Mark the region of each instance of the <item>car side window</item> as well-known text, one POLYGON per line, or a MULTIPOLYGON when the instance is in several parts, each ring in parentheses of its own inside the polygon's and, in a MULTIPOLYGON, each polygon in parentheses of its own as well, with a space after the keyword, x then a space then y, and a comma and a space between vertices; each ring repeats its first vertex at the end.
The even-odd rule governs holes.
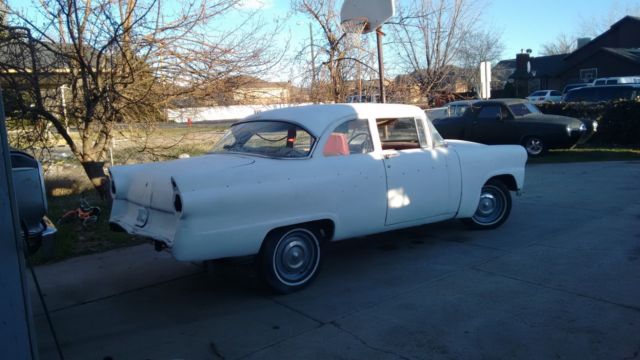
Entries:
MULTIPOLYGON (((509 105, 509 107, 513 113, 517 116, 523 116, 528 114, 531 113, 531 112, 525 103, 519 103, 515 104, 509 105)), ((503 109, 503 114, 508 111, 505 109, 503 109)), ((510 116, 503 116, 503 118, 510 118, 510 116)))
POLYGON ((551 91, 551 96, 560 96, 562 95, 560 91, 553 90, 555 91, 551 91))
POLYGON ((619 87, 613 87, 607 89, 607 96, 605 96, 603 100, 605 101, 622 100, 627 100, 632 99, 631 88, 619 87))
POLYGON ((419 120, 412 118, 393 118, 389 119, 378 119, 376 120, 383 151, 391 149, 398 150, 419 148, 428 145, 424 143, 424 129, 421 123, 419 127, 416 123, 421 120, 419 120), (419 131, 423 132, 419 135, 419 131))
POLYGON ((482 107, 478 115, 478 119, 483 120, 495 120, 499 117, 501 117, 501 109, 499 105, 489 105, 482 107))
POLYGON ((330 133, 323 150, 324 156, 345 156, 357 154, 365 154, 373 151, 373 146, 367 120, 349 120, 339 125, 330 133))

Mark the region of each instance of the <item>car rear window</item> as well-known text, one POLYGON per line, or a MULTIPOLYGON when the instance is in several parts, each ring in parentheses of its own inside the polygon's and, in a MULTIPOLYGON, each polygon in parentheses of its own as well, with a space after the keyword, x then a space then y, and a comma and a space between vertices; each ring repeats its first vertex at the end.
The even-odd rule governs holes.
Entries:
POLYGON ((464 104, 462 105, 452 105, 451 104, 449 114, 450 112, 450 116, 459 116, 463 115, 466 110, 471 106, 469 105, 464 104))
POLYGON ((294 124, 282 121, 270 121, 254 121, 233 125, 212 149, 212 153, 224 153, 228 152, 237 153, 244 153, 279 158, 300 158, 307 157, 310 153, 316 140, 312 135, 302 128, 294 124))

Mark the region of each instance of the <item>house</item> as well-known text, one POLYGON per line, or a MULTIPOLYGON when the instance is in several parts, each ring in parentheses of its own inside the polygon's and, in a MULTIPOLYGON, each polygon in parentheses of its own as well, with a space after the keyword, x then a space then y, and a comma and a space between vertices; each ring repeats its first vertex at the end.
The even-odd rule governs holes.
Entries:
POLYGON ((626 16, 614 24, 606 31, 594 39, 586 41, 580 41, 576 50, 568 54, 534 57, 530 56, 530 51, 517 54, 516 59, 502 60, 493 69, 492 88, 511 87, 513 92, 512 96, 524 97, 533 91, 541 89, 550 89, 561 90, 566 84, 582 82, 590 82, 599 77, 628 76, 640 75, 640 21, 640 17, 626 16))
POLYGON ((565 66, 557 75, 562 83, 573 81, 579 79, 586 82, 599 77, 624 76, 640 75, 640 17, 626 16, 614 24, 605 32, 563 58, 565 66))
POLYGON ((292 85, 288 82, 271 82, 256 78, 247 76, 238 76, 227 82, 231 85, 227 88, 231 90, 232 103, 244 105, 261 105, 282 104, 289 103, 292 96, 292 85))

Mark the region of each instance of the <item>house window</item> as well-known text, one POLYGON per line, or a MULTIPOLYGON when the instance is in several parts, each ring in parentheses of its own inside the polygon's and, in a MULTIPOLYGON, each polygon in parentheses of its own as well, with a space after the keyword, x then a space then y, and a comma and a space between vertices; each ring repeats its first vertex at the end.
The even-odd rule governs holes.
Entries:
POLYGON ((597 68, 588 68, 586 69, 580 69, 580 79, 582 79, 584 83, 585 82, 591 82, 595 79, 597 78, 597 72, 598 74, 597 68))

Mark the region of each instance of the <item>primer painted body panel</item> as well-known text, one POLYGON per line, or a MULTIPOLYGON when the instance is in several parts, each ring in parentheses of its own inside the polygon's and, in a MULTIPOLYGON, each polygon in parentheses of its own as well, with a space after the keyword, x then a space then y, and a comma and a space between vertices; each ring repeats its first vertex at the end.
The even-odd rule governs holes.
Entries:
POLYGON ((112 167, 110 171, 115 188, 114 200, 110 221, 120 226, 129 233, 152 238, 167 244, 176 259, 193 261, 257 254, 267 233, 275 228, 319 220, 330 220, 334 225, 333 241, 453 218, 471 216, 477 206, 481 187, 491 176, 512 174, 520 189, 523 183, 526 152, 520 146, 489 146, 453 140, 450 145, 435 147, 429 133, 424 134, 428 142, 422 149, 382 150, 376 126, 376 118, 412 117, 427 122, 423 110, 413 106, 382 104, 340 104, 307 106, 269 111, 249 117, 246 121, 273 120, 293 122, 308 130, 318 140, 309 158, 293 159, 280 159, 238 154, 212 154, 194 158, 158 163, 112 167), (326 157, 321 153, 329 134, 338 125, 350 119, 367 119, 375 151, 366 154, 326 157), (181 213, 175 210, 175 194, 180 196, 181 213))

